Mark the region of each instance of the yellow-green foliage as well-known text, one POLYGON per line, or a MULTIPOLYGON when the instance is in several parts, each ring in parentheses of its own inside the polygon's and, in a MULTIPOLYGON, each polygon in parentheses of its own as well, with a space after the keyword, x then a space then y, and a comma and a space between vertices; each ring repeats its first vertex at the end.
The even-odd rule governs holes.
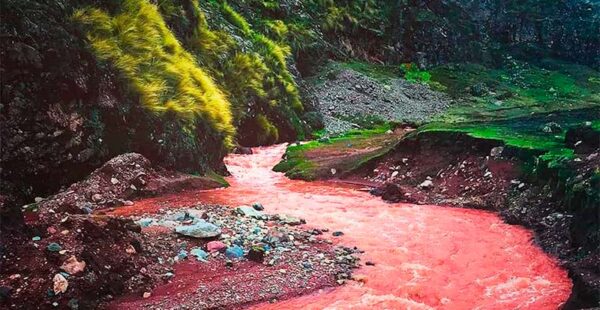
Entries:
POLYGON ((227 33, 210 29, 204 13, 198 5, 197 1, 191 1, 192 8, 198 20, 197 24, 194 29, 193 35, 190 39, 190 44, 198 53, 200 61, 205 61, 207 66, 214 67, 214 64, 220 61, 222 57, 236 47, 233 39, 227 33))
MULTIPOLYGON (((247 21, 230 6, 225 1, 221 5, 221 9, 227 19, 236 27, 261 50, 264 61, 273 72, 277 81, 281 84, 288 97, 290 105, 297 111, 302 111, 303 109, 298 89, 293 77, 287 68, 287 63, 286 59, 291 55, 291 48, 283 43, 277 43, 266 36, 260 33, 253 31, 247 21)), ((271 78, 268 78, 267 81, 268 83, 271 78)))
POLYGON ((230 84, 228 88, 236 88, 238 93, 243 93, 243 97, 247 97, 253 95, 263 99, 267 97, 267 93, 264 88, 265 76, 268 74, 269 70, 261 59, 259 55, 255 54, 238 53, 226 63, 224 70, 228 77, 230 84))
POLYGON ((230 22, 241 30, 243 34, 248 35, 252 33, 250 26, 246 20, 230 6, 226 3, 228 2, 223 2, 221 8, 226 17, 230 22))
MULTIPOLYGON (((118 15, 112 16, 102 10, 91 8, 77 11, 73 17, 88 29, 88 38, 98 58, 112 63, 129 82, 132 88, 140 97, 142 103, 150 110, 161 113, 171 111, 190 121, 190 125, 199 118, 205 121, 216 131, 223 136, 225 145, 231 145, 234 132, 229 102, 208 74, 197 65, 195 59, 181 45, 166 25, 156 6, 145 0, 122 0, 118 15)), ((210 38, 204 41, 205 44, 215 44, 215 38, 210 38)))
POLYGON ((287 35, 289 31, 289 30, 286 24, 281 20, 266 20, 264 24, 266 25, 269 32, 275 37, 280 40, 283 40, 287 35))
POLYGON ((279 137, 278 129, 269 121, 265 115, 260 114, 256 116, 257 127, 260 130, 258 139, 260 143, 273 143, 277 141, 279 137))

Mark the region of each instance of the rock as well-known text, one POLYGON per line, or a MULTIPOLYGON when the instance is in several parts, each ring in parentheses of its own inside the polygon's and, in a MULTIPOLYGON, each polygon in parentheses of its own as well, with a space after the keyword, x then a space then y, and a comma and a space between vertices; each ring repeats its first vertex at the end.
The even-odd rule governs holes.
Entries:
POLYGON ((133 202, 129 200, 125 200, 124 202, 123 200, 123 204, 126 206, 131 206, 135 204, 133 202))
POLYGON ((366 261, 365 265, 368 266, 375 266, 375 263, 371 261, 366 261))
POLYGON ((492 172, 488 171, 484 174, 484 177, 489 178, 493 177, 492 176, 492 172))
POLYGON ((102 195, 98 194, 93 194, 91 198, 92 200, 92 201, 96 202, 100 202, 103 198, 102 195))
POLYGON ((227 248, 226 244, 220 241, 211 241, 207 243, 206 247, 209 252, 221 252, 227 248))
POLYGON ((486 85, 483 83, 478 83, 470 87, 470 91, 471 95, 478 97, 480 97, 486 95, 488 91, 486 85))
POLYGON ((58 294, 66 292, 68 288, 68 281, 62 274, 58 273, 54 276, 53 281, 53 290, 54 294, 58 294))
POLYGON ((253 154, 253 152, 251 148, 249 147, 238 146, 234 148, 233 152, 236 154, 248 155, 253 154))
POLYGON ((395 178, 399 173, 398 171, 393 171, 391 175, 391 178, 395 178))
POLYGON ((62 264, 60 268, 66 272, 72 275, 74 275, 84 271, 86 266, 86 265, 85 261, 78 261, 76 257, 75 256, 71 256, 62 264))
POLYGON ((188 253, 185 249, 181 249, 178 253, 176 257, 177 260, 183 260, 187 258, 188 257, 188 253))
POLYGON ((266 250, 262 247, 258 246, 253 246, 250 250, 246 256, 247 259, 253 261, 261 263, 264 261, 265 251, 266 250))
POLYGON ((38 236, 34 236, 33 238, 32 236, 32 241, 40 241, 41 239, 42 238, 38 236))
POLYGON ((144 292, 143 294, 143 298, 146 299, 151 297, 151 292, 144 292))
POLYGON ((143 227, 147 227, 151 225, 153 223, 154 219, 150 218, 143 218, 135 222, 140 226, 143 227))
POLYGON ((336 231, 331 234, 335 237, 338 237, 343 235, 345 234, 341 231, 336 231))
POLYGON ((294 226, 304 224, 307 222, 303 219, 302 219, 288 215, 279 215, 278 217, 280 222, 286 225, 294 226))
POLYGON ((192 248, 190 252, 191 255, 195 256, 198 261, 203 261, 203 262, 207 261, 208 257, 208 253, 203 250, 199 248, 192 248))
POLYGON ((558 123, 552 122, 548 122, 550 123, 546 123, 542 128, 542 131, 546 133, 556 134, 562 132, 562 128, 558 123))
POLYGON ((338 171, 334 168, 331 168, 330 171, 332 175, 335 175, 337 172, 338 171))
POLYGON ((57 252, 61 251, 62 247, 59 244, 55 243, 51 243, 47 245, 47 250, 51 252, 57 252))
POLYGON ((391 202, 399 202, 403 200, 404 198, 404 193, 398 185, 393 183, 387 183, 384 187, 377 190, 375 192, 381 196, 383 200, 391 202))
POLYGON ((240 258, 244 256, 244 249, 237 245, 233 245, 235 246, 228 247, 225 252, 226 257, 233 259, 240 258))
POLYGON ((136 247, 134 247, 130 244, 126 247, 125 252, 128 254, 136 254, 137 252, 135 248, 136 247))
POLYGON ((201 220, 191 225, 183 225, 175 227, 175 232, 186 236, 198 238, 212 238, 217 236, 221 234, 221 229, 215 225, 202 220, 201 220))
POLYGON ((353 275, 352 278, 352 280, 357 281, 355 282, 366 283, 367 281, 367 276, 363 275, 353 275))
POLYGON ((433 187, 433 182, 430 180, 426 180, 424 181, 420 184, 418 186, 419 188, 424 189, 431 189, 429 188, 433 187))
POLYGON ((244 216, 252 217, 258 219, 262 219, 264 215, 263 214, 262 212, 255 210, 255 208, 247 206, 240 206, 236 208, 236 213, 241 215, 244 216))
POLYGON ((258 211, 262 211, 264 210, 264 206, 260 203, 255 203, 251 206, 256 210, 258 211))
POLYGON ((116 185, 120 183, 119 180, 113 177, 113 178, 110 179, 111 184, 116 185))
POLYGON ((39 203, 43 201, 44 199, 41 197, 35 197, 34 199, 35 203, 39 203))
POLYGON ((504 147, 502 146, 499 146, 492 148, 490 152, 490 156, 494 158, 500 157, 502 154, 504 150, 504 147))

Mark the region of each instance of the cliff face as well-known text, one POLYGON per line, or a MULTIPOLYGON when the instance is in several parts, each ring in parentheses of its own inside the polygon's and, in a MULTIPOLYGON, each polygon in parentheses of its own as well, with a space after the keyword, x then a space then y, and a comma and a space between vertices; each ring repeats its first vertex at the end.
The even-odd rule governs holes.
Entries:
POLYGON ((2 0, 0 33, 2 94, 0 108, 1 196, 23 199, 48 194, 83 177, 106 160, 124 152, 137 152, 167 167, 189 172, 224 171, 222 158, 232 144, 261 145, 306 138, 313 129, 321 127, 321 117, 315 110, 311 94, 303 85, 301 76, 310 74, 327 59, 356 59, 393 64, 416 62, 424 66, 454 61, 496 62, 499 55, 556 56, 600 66, 599 5, 591 2, 530 0, 526 1, 400 0, 393 2, 381 0, 319 0, 285 1, 259 0, 223 2, 219 1, 200 2, 195 0, 59 1, 2 0))
POLYGON ((597 31, 600 27, 600 4, 592 1, 561 1, 529 0, 525 1, 471 0, 401 0, 396 2, 389 30, 391 48, 386 55, 393 61, 419 60, 424 63, 433 64, 461 61, 472 61, 493 63, 502 53, 509 53, 529 59, 552 56, 566 59, 599 68, 600 64, 600 36, 597 31))

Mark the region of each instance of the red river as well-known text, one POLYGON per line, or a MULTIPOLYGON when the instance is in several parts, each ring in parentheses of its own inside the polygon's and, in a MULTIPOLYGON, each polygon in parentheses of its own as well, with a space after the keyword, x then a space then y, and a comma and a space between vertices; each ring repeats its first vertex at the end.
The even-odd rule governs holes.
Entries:
POLYGON ((366 283, 352 282, 343 286, 271 304, 257 304, 256 309, 556 309, 566 301, 571 291, 572 284, 566 272, 558 266, 557 262, 532 243, 533 234, 522 227, 505 224, 496 214, 484 211, 425 205, 416 205, 401 203, 391 204, 349 185, 331 182, 307 182, 287 179, 284 175, 271 170, 285 152, 285 144, 255 149, 253 155, 230 155, 225 159, 232 176, 226 179, 232 185, 224 189, 190 192, 174 196, 144 200, 129 208, 150 212, 161 207, 161 201, 171 204, 195 202, 215 203, 235 206, 260 202, 268 213, 283 213, 305 218, 310 226, 328 228, 332 231, 343 231, 345 235, 333 239, 341 244, 357 247, 365 252, 361 257, 362 261, 373 261, 376 266, 359 268, 355 273, 366 276, 366 283))

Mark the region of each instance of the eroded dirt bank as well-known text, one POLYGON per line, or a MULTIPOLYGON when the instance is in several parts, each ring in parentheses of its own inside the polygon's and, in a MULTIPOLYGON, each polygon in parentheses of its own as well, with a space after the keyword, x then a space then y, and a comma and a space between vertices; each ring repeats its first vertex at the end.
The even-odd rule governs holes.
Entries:
MULTIPOLYGON (((575 285, 565 309, 578 309, 598 306, 600 301, 600 273, 598 262, 600 258, 600 250, 594 240, 594 231, 599 215, 593 212, 593 207, 570 208, 565 202, 565 196, 569 196, 572 204, 586 198, 580 194, 565 194, 566 184, 550 172, 538 172, 539 177, 532 176, 531 169, 543 169, 523 160, 532 156, 522 156, 524 151, 504 146, 498 141, 476 139, 460 134, 431 134, 404 141, 380 160, 374 161, 349 177, 345 180, 365 184, 373 188, 370 192, 390 202, 407 202, 421 204, 436 204, 467 208, 487 210, 499 213, 505 222, 524 226, 535 231, 534 242, 551 255, 558 258, 561 265, 568 269, 575 285)), ((588 186, 588 199, 592 199, 593 191, 598 185, 585 183, 594 181, 593 175, 600 165, 598 149, 590 148, 579 154, 571 164, 570 169, 576 177, 572 182, 579 182, 582 189, 588 186)))
MULTIPOLYGON (((286 147, 281 145, 275 147, 255 149, 255 155, 230 155, 225 162, 233 176, 227 179, 231 186, 225 189, 190 192, 139 201, 132 206, 116 209, 114 214, 140 215, 157 212, 166 206, 170 208, 185 207, 191 203, 198 202, 238 205, 260 202, 270 211, 305 218, 309 226, 329 228, 337 237, 329 236, 335 243, 354 244, 365 252, 361 257, 362 266, 353 276, 357 281, 332 290, 319 291, 312 294, 271 304, 259 304, 257 308, 269 309, 296 308, 321 309, 325 307, 370 309, 374 308, 455 309, 480 307, 487 309, 555 309, 566 301, 571 291, 571 284, 566 271, 559 267, 557 262, 532 243, 533 235, 522 227, 505 224, 496 214, 484 211, 404 203, 389 204, 353 185, 330 182, 308 182, 289 180, 279 173, 272 172, 271 167, 279 161, 286 147)), ((199 294, 199 286, 194 283, 196 290, 180 296, 171 293, 170 302, 182 305, 192 305, 191 299, 199 294)), ((156 301, 139 299, 137 305, 159 305, 156 301)))

